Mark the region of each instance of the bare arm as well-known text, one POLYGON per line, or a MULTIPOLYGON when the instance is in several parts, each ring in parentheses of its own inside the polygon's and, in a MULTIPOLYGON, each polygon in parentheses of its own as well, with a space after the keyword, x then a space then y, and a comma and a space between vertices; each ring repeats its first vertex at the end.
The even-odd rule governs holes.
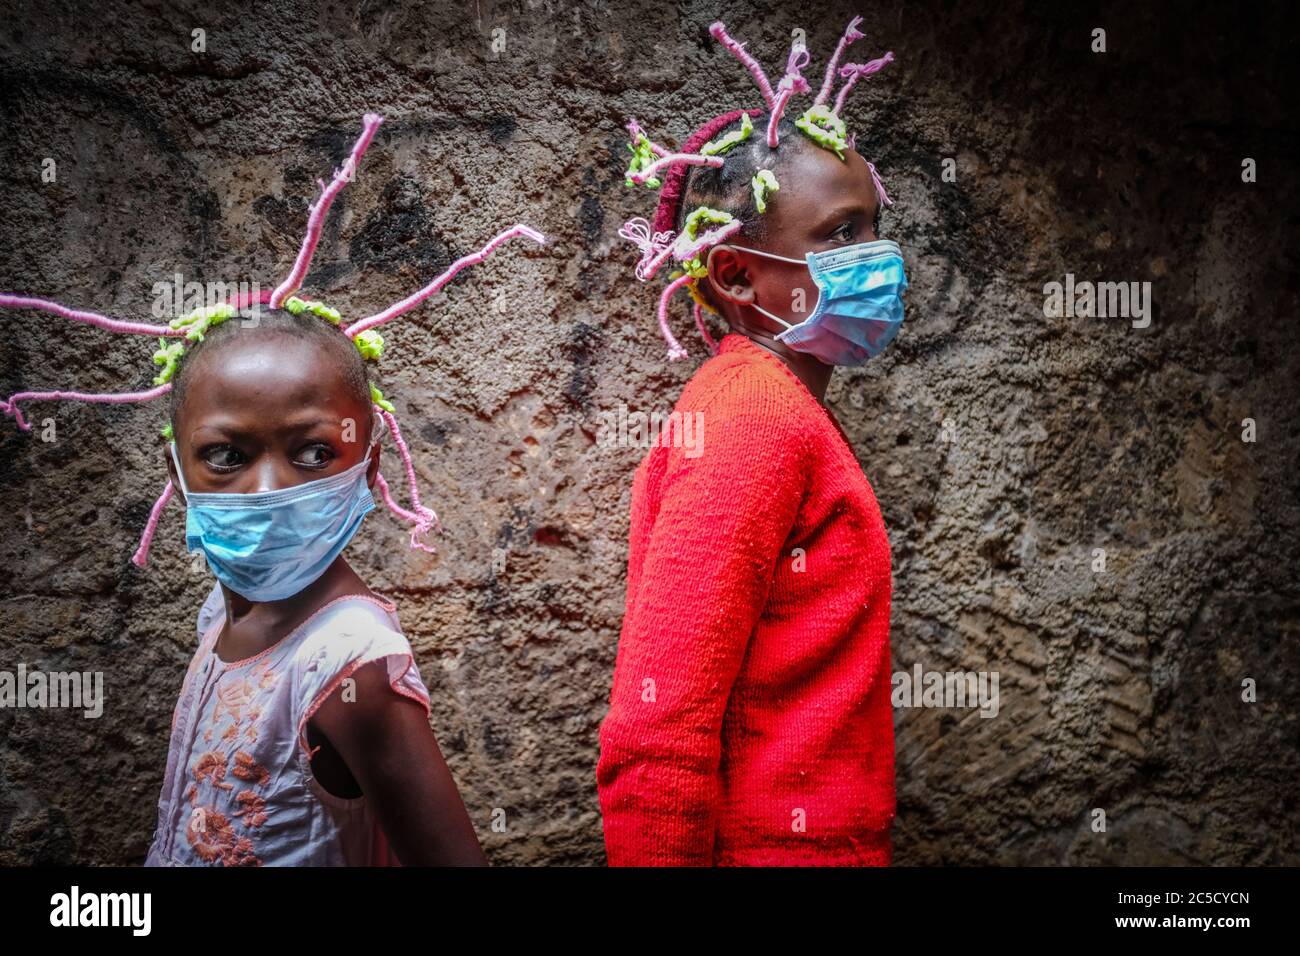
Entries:
POLYGON ((342 687, 328 695, 311 720, 341 756, 370 803, 396 855, 404 865, 483 866, 488 864, 462 799, 431 730, 421 704, 392 690, 384 661, 375 661, 359 667, 352 675, 355 682, 355 701, 344 701, 342 687))

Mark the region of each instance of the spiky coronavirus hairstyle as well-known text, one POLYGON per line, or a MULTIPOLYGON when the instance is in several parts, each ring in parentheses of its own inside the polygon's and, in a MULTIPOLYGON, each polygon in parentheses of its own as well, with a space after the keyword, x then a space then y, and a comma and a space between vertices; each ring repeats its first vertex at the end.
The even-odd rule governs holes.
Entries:
MULTIPOLYGON (((181 390, 170 399, 173 415, 183 399, 184 380, 174 381, 186 355, 202 354, 205 336, 232 318, 275 318, 267 324, 295 334, 315 334, 304 324, 314 319, 343 342, 350 341, 360 356, 360 374, 357 361, 346 361, 344 371, 350 383, 366 389, 375 414, 384 422, 402 461, 409 490, 410 508, 397 503, 382 473, 375 481, 387 506, 400 519, 411 525, 410 546, 429 552, 435 550, 422 539, 439 525, 436 513, 421 502, 409 449, 402 437, 393 406, 367 378, 364 361, 377 361, 385 348, 378 327, 413 310, 440 291, 464 268, 481 262, 503 242, 521 235, 542 245, 546 238, 530 227, 519 223, 497 235, 478 251, 459 258, 425 287, 371 315, 346 325, 338 311, 320 302, 305 300, 295 295, 306 277, 330 207, 339 192, 353 179, 359 163, 383 120, 378 114, 365 114, 362 132, 342 168, 336 171, 329 184, 322 182, 320 198, 311 206, 304 240, 288 276, 271 292, 245 296, 195 310, 164 325, 120 320, 89 311, 75 310, 48 300, 0 293, 0 308, 39 310, 116 333, 158 336, 160 346, 152 358, 160 368, 149 390, 100 394, 58 390, 19 392, 0 402, 0 413, 12 416, 21 430, 31 430, 20 409, 20 402, 71 400, 110 404, 146 402, 181 390)), ((169 479, 153 507, 132 562, 143 568, 160 516, 175 491, 169 479)), ((162 430, 165 438, 171 439, 171 422, 162 430)))
MULTIPOLYGON (((779 188, 779 143, 797 133, 803 140, 834 152, 842 161, 855 142, 840 117, 846 98, 860 79, 878 72, 895 58, 891 52, 865 63, 840 63, 846 49, 864 35, 858 30, 862 17, 854 17, 838 43, 814 101, 793 123, 786 115, 792 97, 812 90, 800 71, 809 64, 809 54, 800 40, 792 44, 782 78, 774 90, 758 61, 716 21, 709 32, 746 67, 754 79, 763 100, 763 107, 729 111, 702 124, 675 152, 649 139, 635 119, 628 122, 632 159, 626 174, 626 185, 659 188, 659 201, 652 224, 640 216, 627 221, 618 234, 636 245, 643 255, 635 270, 639 280, 648 281, 672 258, 679 266, 659 299, 658 320, 672 361, 688 357, 668 325, 668 304, 674 294, 685 287, 693 297, 695 324, 712 353, 717 346, 704 323, 701 308, 712 309, 697 289, 698 280, 707 276, 707 250, 739 234, 761 239, 760 217, 779 188), (843 82, 831 106, 837 75, 843 82)), ((867 162, 882 206, 891 203, 873 163, 867 162)))

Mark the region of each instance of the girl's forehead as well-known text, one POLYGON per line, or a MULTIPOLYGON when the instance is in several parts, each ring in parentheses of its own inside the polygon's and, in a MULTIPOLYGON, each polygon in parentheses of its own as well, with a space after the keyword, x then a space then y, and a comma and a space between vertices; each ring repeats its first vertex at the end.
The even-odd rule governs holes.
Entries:
POLYGON ((289 336, 237 335, 212 352, 201 356, 186 387, 183 414, 188 427, 197 427, 202 417, 215 415, 259 419, 269 425, 307 407, 342 417, 356 414, 359 400, 337 353, 326 347, 318 338, 289 336))
POLYGON ((782 220, 789 216, 801 219, 817 219, 833 206, 843 206, 856 203, 869 210, 875 210, 879 200, 866 160, 852 150, 845 150, 843 161, 832 151, 820 148, 806 148, 799 151, 786 162, 784 171, 779 175, 780 188, 772 208, 782 220))

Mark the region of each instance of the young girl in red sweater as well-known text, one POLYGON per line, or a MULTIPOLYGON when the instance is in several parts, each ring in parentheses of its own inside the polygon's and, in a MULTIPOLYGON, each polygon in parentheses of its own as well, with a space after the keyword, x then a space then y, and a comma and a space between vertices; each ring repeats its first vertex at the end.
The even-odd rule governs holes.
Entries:
POLYGON ((809 54, 797 44, 775 91, 751 56, 716 23, 710 32, 754 74, 766 107, 720 115, 692 134, 677 153, 652 143, 632 120, 631 184, 663 185, 654 225, 633 219, 621 233, 642 248, 638 277, 647 280, 671 257, 681 266, 660 301, 659 317, 672 360, 686 357, 667 325, 667 300, 683 286, 693 295, 697 326, 713 353, 684 389, 674 411, 704 425, 697 449, 666 440, 651 450, 636 472, 633 488, 626 607, 597 772, 608 858, 611 865, 889 865, 895 804, 889 632, 891 582, 889 545, 877 500, 824 396, 835 365, 860 365, 889 344, 902 319, 903 263, 896 244, 877 238, 880 209, 889 201, 873 166, 854 151, 839 115, 849 88, 893 59, 838 66, 845 48, 861 36, 856 18, 837 47, 814 104, 792 123, 785 115, 792 95, 811 90, 801 75, 809 54), (700 307, 720 314, 731 331, 717 344, 710 338, 700 307), (828 103, 837 72, 844 81, 833 107, 828 103))

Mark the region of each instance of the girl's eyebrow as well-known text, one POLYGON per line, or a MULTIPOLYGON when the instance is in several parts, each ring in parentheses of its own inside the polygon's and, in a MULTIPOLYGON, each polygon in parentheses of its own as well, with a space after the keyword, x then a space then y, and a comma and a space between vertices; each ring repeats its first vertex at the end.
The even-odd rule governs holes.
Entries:
POLYGON ((827 227, 845 219, 855 216, 866 217, 870 211, 867 207, 859 203, 849 203, 835 208, 819 220, 817 224, 818 229, 827 227))
MULTIPOLYGON (((299 433, 322 427, 327 428, 341 428, 347 417, 316 416, 299 420, 283 419, 275 430, 284 433, 299 433)), ((194 426, 191 434, 196 435, 206 430, 220 433, 228 437, 239 437, 254 433, 261 429, 250 429, 242 427, 240 422, 235 422, 219 419, 207 420, 194 426)))

